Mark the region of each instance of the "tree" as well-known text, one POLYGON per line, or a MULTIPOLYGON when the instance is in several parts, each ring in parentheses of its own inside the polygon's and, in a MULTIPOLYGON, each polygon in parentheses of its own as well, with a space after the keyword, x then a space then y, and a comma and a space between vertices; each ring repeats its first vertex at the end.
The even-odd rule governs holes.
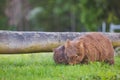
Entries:
POLYGON ((120 10, 119 11, 120 7, 119 3, 120 1, 116 0, 80 0, 80 6, 79 4, 81 12, 81 16, 80 18, 82 23, 86 26, 88 30, 96 30, 97 27, 101 25, 100 24, 104 21, 109 24, 112 22, 116 23, 117 22, 120 20, 120 14, 119 16, 120 10))
POLYGON ((4 13, 5 6, 6 0, 0 0, 0 29, 7 29, 8 28, 7 25, 7 19, 4 13))
MULTIPOLYGON (((119 3, 120 1, 116 0, 78 0, 7 0, 6 5, 6 9, 5 11, 8 18, 9 25, 10 24, 17 27, 18 30, 31 30, 48 31, 97 31, 98 27, 101 26, 101 25, 103 21, 107 23, 108 25, 112 22, 117 23, 119 23, 120 17, 120 7, 119 3), (36 18, 30 20, 34 21, 35 25, 34 23, 31 28, 30 25, 31 22, 27 18, 28 13, 31 11, 31 5, 33 10, 38 7, 42 9, 42 10, 43 11, 36 15, 36 18), (17 11, 14 9, 18 8, 17 11)), ((2 21, 4 18, 5 20, 7 19, 3 17, 0 21, 2 21)), ((1 4, 0 4, 0 5, 4 6, 1 4)), ((3 1, 5 0, 0 0, 3 1)))
POLYGON ((9 25, 14 26, 15 26, 17 30, 30 30, 29 20, 28 22, 27 17, 28 13, 30 10, 30 5, 28 0, 7 0, 6 4, 7 2, 6 6, 5 13, 8 18, 8 21, 9 25))

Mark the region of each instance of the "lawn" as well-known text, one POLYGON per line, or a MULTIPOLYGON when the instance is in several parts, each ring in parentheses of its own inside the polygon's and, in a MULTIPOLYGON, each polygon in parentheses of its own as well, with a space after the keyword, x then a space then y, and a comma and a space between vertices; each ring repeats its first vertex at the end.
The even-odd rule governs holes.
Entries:
POLYGON ((68 65, 61 65, 55 64, 52 57, 54 55, 51 53, 36 53, 32 54, 28 54, 12 55, 0 55, 0 80, 120 80, 120 57, 115 57, 115 65, 110 66, 110 65, 104 63, 94 62, 96 63, 91 63, 87 65, 76 65, 72 66, 68 65))

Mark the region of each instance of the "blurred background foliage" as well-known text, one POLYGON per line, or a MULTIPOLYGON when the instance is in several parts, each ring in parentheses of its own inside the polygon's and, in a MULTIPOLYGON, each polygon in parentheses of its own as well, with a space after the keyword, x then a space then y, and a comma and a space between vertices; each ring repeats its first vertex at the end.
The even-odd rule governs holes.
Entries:
MULTIPOLYGON (((25 31, 29 30, 40 31, 80 31, 97 31, 101 29, 101 26, 103 21, 107 23, 108 27, 110 23, 120 24, 120 4, 119 6, 120 1, 119 0, 15 0, 19 2, 21 2, 21 4, 16 2, 13 0, 0 0, 0 29, 11 30, 20 30, 25 31), (20 13, 22 17, 18 17, 20 18, 18 23, 14 24, 9 24, 10 20, 8 19, 13 19, 12 16, 8 15, 13 13, 9 13, 11 11, 14 10, 8 5, 17 6, 14 4, 20 4, 18 5, 24 6, 20 13), (10 11, 8 11, 8 13, 6 16, 5 12, 7 7, 11 8, 10 11), (25 10, 28 11, 27 14, 24 14, 25 10), (29 6, 29 10, 28 9, 29 6), (29 2, 29 5, 28 4, 29 2)), ((17 9, 18 11, 20 10, 18 9, 17 9)), ((12 20, 15 21, 17 20, 12 20)), ((19 16, 18 14, 17 16, 19 16)))
POLYGON ((5 5, 6 1, 4 0, 0 0, 0 29, 7 29, 8 28, 6 24, 7 20, 7 18, 4 13, 5 7, 5 5))

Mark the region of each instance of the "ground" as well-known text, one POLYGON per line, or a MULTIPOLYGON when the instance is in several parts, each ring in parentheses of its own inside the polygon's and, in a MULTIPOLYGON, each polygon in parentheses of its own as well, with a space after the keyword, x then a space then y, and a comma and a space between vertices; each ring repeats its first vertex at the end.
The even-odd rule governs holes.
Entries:
POLYGON ((120 57, 115 57, 115 65, 110 66, 110 65, 104 63, 94 62, 96 63, 91 63, 87 65, 76 65, 72 66, 68 65, 61 65, 55 64, 52 57, 53 57, 53 53, 36 53, 32 54, 28 54, 12 55, 0 55, 0 80, 120 80, 120 57))

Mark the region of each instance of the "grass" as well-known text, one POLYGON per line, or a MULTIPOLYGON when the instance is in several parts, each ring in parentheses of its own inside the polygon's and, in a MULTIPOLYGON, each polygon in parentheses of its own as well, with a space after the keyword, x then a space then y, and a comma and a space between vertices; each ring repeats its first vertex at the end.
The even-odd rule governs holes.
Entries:
POLYGON ((73 66, 67 65, 61 65, 55 64, 52 57, 54 55, 51 53, 40 53, 36 54, 29 54, 11 55, 0 55, 0 80, 120 80, 120 57, 115 57, 115 65, 110 66, 110 65, 104 63, 94 62, 96 63, 91 63, 87 65, 77 65, 73 66))

